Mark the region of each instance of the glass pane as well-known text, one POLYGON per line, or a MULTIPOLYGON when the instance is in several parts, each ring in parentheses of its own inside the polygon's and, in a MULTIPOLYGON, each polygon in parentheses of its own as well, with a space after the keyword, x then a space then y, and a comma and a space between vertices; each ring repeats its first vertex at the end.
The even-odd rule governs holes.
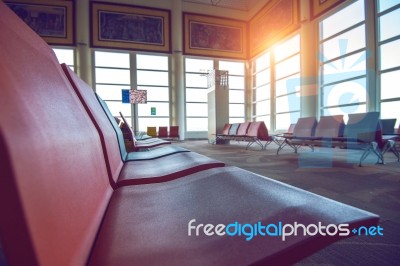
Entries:
POLYGON ((290 94, 286 96, 278 97, 276 99, 276 113, 281 113, 285 112, 296 111, 300 110, 300 94, 298 93, 294 93, 296 94, 290 94))
POLYGON ((364 1, 360 0, 350 5, 335 13, 321 22, 322 39, 326 39, 326 38, 346 29, 347 28, 353 26, 359 22, 364 21, 365 17, 364 12, 364 1))
POLYGON ((208 100, 208 96, 207 89, 186 89, 186 101, 189 102, 207 102, 208 100))
POLYGON ((119 113, 120 112, 121 112, 125 115, 130 116, 131 114, 131 104, 124 103, 120 102, 112 101, 106 101, 106 103, 111 112, 113 116, 120 116, 119 113))
POLYGON ((255 68, 256 72, 258 72, 270 66, 270 53, 268 52, 258 57, 255 61, 255 68))
POLYGON ((378 0, 378 12, 381 12, 386 10, 398 4, 400 4, 400 0, 378 0))
POLYGON ((130 89, 129 86, 109 85, 96 85, 96 93, 104 100, 115 100, 122 101, 122 90, 128 90, 130 89))
POLYGON ((137 84, 140 85, 152 85, 167 86, 169 85, 168 78, 168 72, 148 71, 138 70, 137 73, 137 84))
POLYGON ((256 112, 253 114, 257 116, 270 114, 270 100, 266 100, 266 101, 259 102, 255 105, 256 107, 254 111, 256 112))
POLYGON ((137 58, 137 68, 140 69, 145 69, 164 70, 168 70, 168 57, 166 56, 143 55, 139 54, 138 54, 136 58, 137 58))
POLYGON ((389 69, 390 68, 400 66, 400 40, 398 40, 382 45, 381 46, 380 50, 381 56, 381 70, 389 69))
POLYGON ((400 26, 399 28, 400 22, 400 9, 391 12, 380 17, 379 22, 380 22, 379 27, 379 36, 380 41, 382 41, 395 36, 400 35, 400 26))
POLYGON ((186 87, 194 87, 207 88, 207 77, 199 74, 192 74, 186 73, 186 80, 185 78, 186 83, 186 87))
POLYGON ((72 49, 63 49, 53 48, 53 49, 60 64, 63 63, 64 63, 70 66, 74 65, 74 50, 72 49))
POLYGON ((188 118, 187 117, 186 122, 187 131, 208 131, 208 118, 188 118))
POLYGON ((270 84, 263 86, 256 89, 255 88, 255 93, 253 97, 255 97, 254 101, 258 101, 271 98, 270 97, 270 84))
POLYGON ((219 64, 219 69, 222 70, 228 70, 230 75, 244 75, 244 63, 242 62, 234 62, 224 61, 220 61, 219 64))
POLYGON ((365 25, 356 28, 352 30, 335 37, 327 41, 322 44, 322 51, 323 55, 320 61, 324 62, 349 53, 365 47, 366 46, 365 39, 365 25))
POLYGON ((186 106, 186 116, 195 116, 200 117, 198 116, 207 117, 208 115, 208 104, 204 103, 187 103, 186 106))
POLYGON ((294 54, 300 52, 300 35, 298 34, 281 44, 277 47, 274 50, 275 62, 281 61, 281 60, 294 54))
POLYGON ((300 113, 298 112, 292 112, 294 113, 277 114, 276 117, 276 125, 275 130, 279 130, 286 131, 292 123, 296 123, 299 117, 300 117, 300 113))
POLYGON ((300 71, 300 55, 297 55, 284 61, 278 64, 276 64, 276 79, 279 79, 286 76, 296 73, 300 71))
POLYGON ((276 82, 276 96, 287 95, 285 94, 293 93, 297 91, 300 91, 300 82, 301 84, 300 75, 298 74, 291 76, 280 80, 276 82))
POLYGON ((343 80, 366 74, 366 59, 365 52, 361 52, 341 59, 339 59, 323 65, 322 69, 323 73, 323 84, 326 84, 343 80))
POLYGON ((267 69, 262 71, 256 74, 255 79, 255 86, 258 86, 256 87, 269 83, 270 81, 270 70, 269 68, 267 69))
POLYGON ((230 124, 237 123, 241 123, 245 122, 245 119, 243 118, 235 117, 231 117, 229 118, 229 122, 230 124))
POLYGON ((168 87, 147 87, 138 86, 137 90, 147 90, 147 101, 169 101, 169 92, 168 87))
POLYGON ((325 109, 323 110, 323 114, 324 116, 333 115, 344 115, 344 122, 347 123, 348 118, 348 114, 357 113, 362 113, 366 112, 366 106, 365 104, 361 104, 359 105, 350 106, 346 106, 331 108, 325 109))
POLYGON ((138 115, 141 116, 169 116, 169 103, 151 102, 147 102, 147 104, 138 104, 138 115), (155 114, 156 115, 152 115, 152 109, 155 108, 155 114))
POLYGON ((229 104, 229 116, 232 117, 244 117, 245 114, 244 109, 244 104, 229 104))
POLYGON ((207 70, 213 69, 213 60, 195 59, 190 58, 186 58, 185 61, 185 71, 188 72, 207 72, 207 70))
POLYGON ((130 72, 129 70, 115 69, 107 69, 97 68, 95 69, 96 79, 96 83, 117 84, 130 84, 130 72))
POLYGON ((381 118, 385 119, 390 118, 395 118, 397 119, 396 123, 395 128, 399 128, 400 118, 400 112, 397 111, 397 112, 393 110, 399 110, 400 102, 400 101, 394 101, 392 102, 382 102, 381 105, 381 118))
POLYGON ((234 89, 244 89, 245 84, 245 78, 242 76, 229 76, 229 88, 234 89))
POLYGON ((111 67, 126 68, 130 68, 129 55, 129 53, 119 53, 105 52, 95 51, 95 66, 98 67, 111 67))
POLYGON ((139 117, 138 120, 139 127, 139 131, 146 132, 148 126, 156 126, 157 128, 161 126, 169 126, 169 118, 157 118, 153 117, 149 118, 148 117, 144 118, 139 117))
POLYGON ((229 90, 229 102, 232 103, 244 103, 244 90, 229 90))
POLYGON ((381 99, 383 99, 400 98, 400 85, 399 87, 400 81, 400 70, 395 71, 381 74, 381 99))
POLYGON ((322 94, 323 99, 322 106, 336 106, 349 104, 366 103, 366 78, 356 80, 342 83, 331 86, 324 87, 323 90, 323 96, 322 94))

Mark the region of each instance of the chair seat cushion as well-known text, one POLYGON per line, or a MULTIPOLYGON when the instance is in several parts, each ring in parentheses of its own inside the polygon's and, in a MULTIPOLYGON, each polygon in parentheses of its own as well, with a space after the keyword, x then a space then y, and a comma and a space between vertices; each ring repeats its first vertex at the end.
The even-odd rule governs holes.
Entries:
POLYGON ((131 161, 126 162, 123 167, 117 182, 118 186, 143 184, 156 183, 169 181, 178 178, 194 173, 216 167, 222 167, 226 165, 222 162, 194 152, 182 152, 151 160, 131 161))
POLYGON ((377 225, 378 216, 314 194, 249 172, 235 167, 224 167, 211 169, 168 182, 148 185, 120 187, 115 191, 106 213, 88 265, 247 265, 257 262, 283 265, 297 261, 337 240, 339 237, 305 236, 301 235, 289 237, 283 242, 281 237, 263 236, 256 236, 249 241, 243 236, 207 236, 203 233, 203 227, 198 237, 195 230, 191 230, 191 236, 188 236, 188 223, 194 219, 193 226, 201 224, 226 225, 236 222, 243 224, 254 224, 260 222, 265 225, 272 223, 301 223, 307 225, 321 223, 325 225, 345 223, 349 224, 349 230, 358 225, 377 225))
POLYGON ((184 152, 190 152, 189 150, 179 146, 173 145, 170 145, 166 146, 151 150, 143 152, 132 152, 128 153, 126 159, 125 157, 125 161, 131 161, 150 160, 158 158, 159 158, 173 154, 184 152))

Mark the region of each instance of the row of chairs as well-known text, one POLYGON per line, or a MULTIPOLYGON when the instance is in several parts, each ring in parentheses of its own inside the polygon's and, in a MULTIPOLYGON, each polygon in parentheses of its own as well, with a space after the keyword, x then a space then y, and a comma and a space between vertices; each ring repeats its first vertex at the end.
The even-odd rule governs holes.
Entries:
POLYGON ((251 242, 243 237, 249 230, 238 230, 238 237, 221 236, 220 224, 254 223, 311 224, 346 224, 351 228, 377 226, 379 216, 232 166, 226 166, 223 162, 171 145, 144 152, 127 152, 123 144, 123 133, 103 100, 64 63, 61 67, 51 48, 0 0, 0 102, 0 240, 0 263, 5 257, 6 265, 214 265, 291 265, 338 240, 354 235, 293 235, 282 241, 280 237, 255 235, 251 242))
POLYGON ((216 134, 216 137, 213 143, 217 143, 221 141, 232 141, 230 140, 239 141, 243 141, 248 142, 246 149, 248 149, 254 142, 262 148, 260 149, 265 149, 270 143, 275 141, 274 137, 269 135, 267 127, 263 121, 256 121, 254 122, 245 122, 241 123, 225 124, 223 129, 222 129, 221 133, 216 134), (265 140, 265 144, 261 143, 265 140))
POLYGON ((124 144, 129 151, 133 151, 148 150, 152 148, 168 144, 171 144, 171 142, 163 139, 157 138, 153 138, 150 136, 140 134, 139 137, 135 134, 133 130, 129 125, 124 115, 120 111, 119 113, 122 120, 117 117, 112 117, 111 111, 109 109, 106 103, 97 95, 99 101, 110 120, 113 124, 114 120, 119 124, 114 125, 117 129, 115 130, 121 130, 123 134, 124 142, 123 140, 124 144))
POLYGON ((383 155, 388 151, 392 151, 399 161, 399 153, 396 148, 395 143, 397 135, 382 135, 382 122, 379 118, 380 112, 366 112, 368 113, 350 114, 347 124, 344 124, 343 115, 322 116, 319 121, 314 117, 307 117, 299 118, 293 129, 293 133, 283 134, 279 136, 283 139, 278 146, 277 155, 286 146, 290 146, 297 153, 300 146, 309 146, 313 151, 315 146, 334 147, 357 149, 365 149, 360 159, 359 164, 361 166, 363 161, 372 151, 378 158, 378 163, 384 163, 383 155))
POLYGON ((153 126, 149 126, 148 128, 147 126, 147 135, 153 137, 157 137, 163 139, 168 139, 172 140, 174 139, 178 140, 180 139, 179 132, 179 126, 170 126, 168 131, 168 127, 166 126, 159 126, 157 132, 157 127, 153 126))

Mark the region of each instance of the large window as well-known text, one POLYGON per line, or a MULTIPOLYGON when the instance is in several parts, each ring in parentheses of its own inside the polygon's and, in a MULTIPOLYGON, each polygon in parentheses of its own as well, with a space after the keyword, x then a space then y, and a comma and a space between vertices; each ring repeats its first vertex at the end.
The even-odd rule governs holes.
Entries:
POLYGON ((169 126, 169 77, 168 56, 143 55, 139 54, 136 56, 137 80, 137 89, 143 90, 147 90, 147 104, 138 104, 138 122, 140 131, 145 131, 148 126, 169 126))
POLYGON ((229 71, 229 123, 240 123, 245 121, 245 104, 244 106, 245 98, 245 64, 242 62, 219 61, 219 70, 225 70, 229 71))
POLYGON ((381 101, 380 105, 381 113, 381 118, 397 118, 397 122, 396 127, 399 127, 400 119, 400 114, 399 110, 400 102, 400 29, 400 0, 394 0, 390 1, 386 0, 378 1, 377 15, 378 19, 378 42, 379 60, 380 90, 380 97, 381 101))
POLYGON ((107 104, 111 112, 115 116, 119 116, 120 110, 128 119, 128 121, 132 121, 133 110, 134 106, 128 103, 122 103, 122 90, 133 89, 147 90, 147 104, 137 104, 138 116, 138 124, 135 130, 146 131, 148 126, 169 126, 169 89, 168 56, 157 56, 137 54, 111 52, 95 51, 95 77, 96 91, 99 95, 107 104), (131 67, 132 61, 136 62, 136 66, 131 67), (133 76, 137 80, 131 80, 133 76))
POLYGON ((271 101, 271 67, 270 52, 266 52, 266 53, 259 57, 255 59, 252 63, 252 96, 253 116, 253 120, 258 121, 264 121, 268 128, 270 127, 271 101))
POLYGON ((186 129, 188 132, 203 131, 208 131, 208 112, 207 79, 204 74, 209 70, 213 69, 213 60, 201 59, 185 58, 185 77, 186 99, 186 129))
POLYGON ((319 25, 320 29, 319 41, 320 45, 320 99, 321 115, 328 115, 356 113, 365 112, 367 107, 366 64, 366 55, 365 13, 363 0, 359 0, 355 2, 321 21, 319 25))
POLYGON ((274 48, 275 75, 274 76, 275 82, 274 86, 275 98, 275 130, 284 130, 288 128, 291 123, 295 123, 298 119, 300 115, 300 35, 298 34, 274 48))
POLYGON ((122 90, 129 90, 131 87, 130 53, 123 53, 107 52, 95 51, 94 55, 95 57, 95 86, 97 94, 106 102, 113 116, 119 116, 119 112, 122 112, 125 117, 131 121, 132 112, 130 103, 122 103, 122 90))
POLYGON ((252 63, 252 88, 253 120, 258 121, 264 121, 269 129, 282 130, 286 130, 290 124, 296 122, 300 114, 300 34, 297 34, 281 43, 257 58, 252 63), (275 116, 271 118, 271 113, 275 116))

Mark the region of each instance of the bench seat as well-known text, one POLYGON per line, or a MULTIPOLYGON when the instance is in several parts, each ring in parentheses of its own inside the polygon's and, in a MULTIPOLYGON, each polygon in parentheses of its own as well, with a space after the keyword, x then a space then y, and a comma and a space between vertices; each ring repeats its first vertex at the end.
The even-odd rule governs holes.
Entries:
POLYGON ((246 265, 257 263, 261 265, 290 265, 338 239, 337 237, 305 236, 288 237, 284 242, 280 237, 264 236, 259 235, 248 241, 245 236, 207 236, 203 234, 195 235, 194 229, 188 237, 188 224, 193 219, 197 220, 192 225, 205 224, 228 224, 236 222, 254 224, 260 221, 265 225, 272 223, 292 224, 296 222, 304 224, 349 224, 350 229, 361 225, 376 225, 378 217, 372 214, 291 186, 249 172, 235 167, 227 167, 208 170, 166 183, 120 188, 113 194, 88 265, 246 265))
MULTIPOLYGON (((125 165, 119 150, 115 131, 109 126, 107 130, 101 130, 102 120, 93 119, 93 113, 84 105, 60 66, 51 48, 10 10, 0 2, 0 94, 0 214, 0 232, 1 246, 7 265, 39 265, 44 266, 63 265, 118 265, 157 264, 192 265, 268 263, 278 265, 293 263, 343 237, 304 236, 288 237, 285 241, 272 237, 256 237, 250 242, 241 237, 188 237, 188 222, 194 218, 200 223, 224 223, 291 222, 335 224, 346 223, 352 226, 364 226, 377 225, 379 216, 234 167, 217 167, 166 182, 136 186, 114 187, 109 179, 117 181, 121 170, 125 165)), ((155 171, 159 167, 155 162, 151 171, 155 171)), ((173 156, 193 153, 184 152, 173 156)))

